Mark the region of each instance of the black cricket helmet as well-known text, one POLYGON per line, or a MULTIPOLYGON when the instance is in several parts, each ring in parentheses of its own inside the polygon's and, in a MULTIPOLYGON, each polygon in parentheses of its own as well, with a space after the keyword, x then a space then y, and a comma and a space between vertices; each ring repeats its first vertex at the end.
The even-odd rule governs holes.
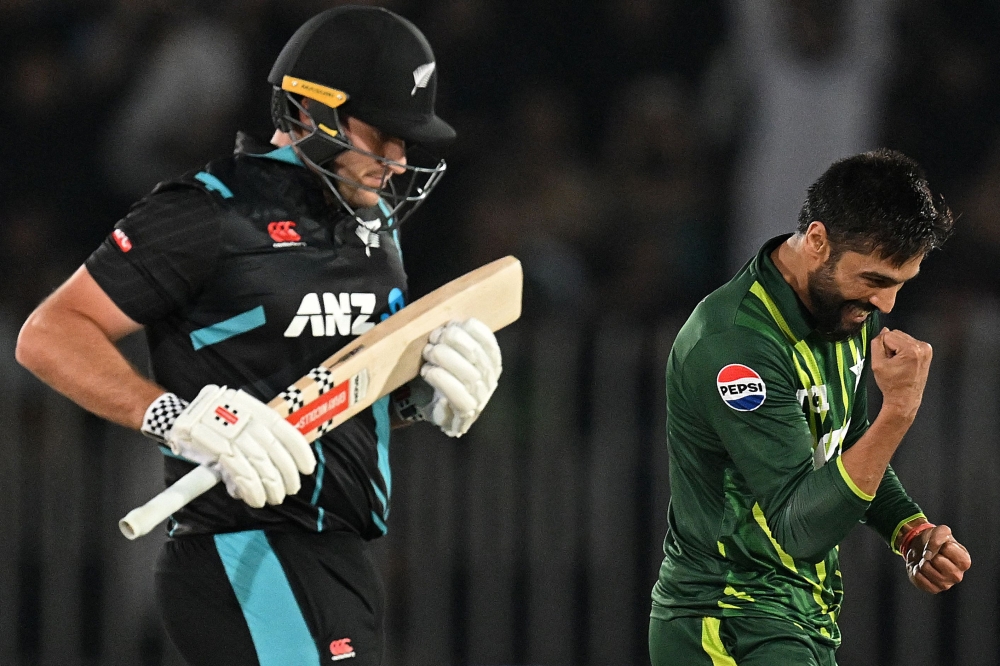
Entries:
POLYGON ((300 27, 281 51, 267 80, 273 85, 272 118, 277 129, 290 133, 302 159, 317 172, 351 215, 356 212, 337 190, 335 180, 380 195, 391 228, 403 222, 429 194, 446 170, 446 161, 429 155, 455 138, 455 130, 435 114, 437 75, 433 51, 423 34, 408 20, 384 8, 361 6, 342 6, 319 13, 300 27), (353 146, 343 130, 342 116, 351 116, 371 125, 386 135, 406 141, 407 164, 396 163, 353 146), (372 157, 386 166, 382 185, 376 189, 335 174, 333 160, 346 149, 372 157), (389 167, 406 169, 391 180, 389 167))

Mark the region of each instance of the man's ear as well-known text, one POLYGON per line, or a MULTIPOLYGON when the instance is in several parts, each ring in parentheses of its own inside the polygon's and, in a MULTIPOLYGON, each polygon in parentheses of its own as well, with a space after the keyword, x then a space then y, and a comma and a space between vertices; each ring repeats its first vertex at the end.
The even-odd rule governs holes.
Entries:
POLYGON ((808 227, 805 232, 803 247, 810 264, 815 267, 825 264, 831 255, 832 250, 830 241, 828 237, 826 227, 821 221, 815 220, 808 227))

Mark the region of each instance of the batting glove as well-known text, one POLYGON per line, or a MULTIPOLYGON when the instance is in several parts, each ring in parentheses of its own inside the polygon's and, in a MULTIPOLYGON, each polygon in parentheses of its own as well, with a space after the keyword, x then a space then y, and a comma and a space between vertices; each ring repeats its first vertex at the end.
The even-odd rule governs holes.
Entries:
POLYGON ((279 504, 289 495, 297 493, 301 486, 300 474, 312 474, 316 465, 315 455, 303 435, 262 402, 241 390, 230 389, 225 386, 206 385, 196 398, 179 413, 165 436, 166 443, 175 454, 197 463, 206 465, 218 473, 229 494, 255 508, 279 504))
MULTIPOLYGON (((502 370, 501 352, 494 335, 486 325, 477 319, 471 318, 463 322, 452 322, 433 331, 422 353, 425 362, 419 370, 423 381, 432 391, 422 388, 421 382, 411 382, 409 397, 411 419, 433 421, 447 436, 458 437, 466 433, 479 416, 495 390, 502 370)), ((407 418, 407 405, 397 405, 400 414, 407 418)))

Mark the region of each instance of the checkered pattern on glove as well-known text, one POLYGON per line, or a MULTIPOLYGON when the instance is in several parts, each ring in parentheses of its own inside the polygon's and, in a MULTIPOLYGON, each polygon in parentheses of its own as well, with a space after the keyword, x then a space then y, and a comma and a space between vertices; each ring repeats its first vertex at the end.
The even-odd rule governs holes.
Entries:
POLYGON ((168 392, 162 395, 152 402, 146 410, 140 430, 144 435, 161 443, 165 443, 167 434, 173 426, 175 421, 189 403, 172 393, 168 392))

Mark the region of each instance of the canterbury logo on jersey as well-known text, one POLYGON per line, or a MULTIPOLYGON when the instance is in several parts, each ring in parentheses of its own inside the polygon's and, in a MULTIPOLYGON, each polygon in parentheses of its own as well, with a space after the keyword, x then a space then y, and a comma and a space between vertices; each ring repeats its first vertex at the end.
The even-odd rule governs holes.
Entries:
POLYGON ((297 224, 293 221, 284 220, 270 222, 267 227, 268 233, 274 242, 273 245, 276 248, 294 246, 303 246, 306 244, 301 241, 301 236, 293 229, 297 224))
POLYGON ((312 336, 359 335, 368 331, 376 325, 368 319, 375 312, 376 298, 375 293, 345 293, 335 294, 327 292, 322 294, 314 293, 306 294, 291 322, 284 333, 284 337, 300 337, 309 325, 312 336))
POLYGON ((125 233, 125 232, 120 229, 115 229, 112 233, 112 238, 122 252, 125 253, 129 252, 133 248, 131 241, 125 233))
POLYGON ((343 638, 331 642, 329 647, 333 661, 337 661, 348 658, 352 658, 356 656, 355 648, 351 644, 351 638, 343 638))

